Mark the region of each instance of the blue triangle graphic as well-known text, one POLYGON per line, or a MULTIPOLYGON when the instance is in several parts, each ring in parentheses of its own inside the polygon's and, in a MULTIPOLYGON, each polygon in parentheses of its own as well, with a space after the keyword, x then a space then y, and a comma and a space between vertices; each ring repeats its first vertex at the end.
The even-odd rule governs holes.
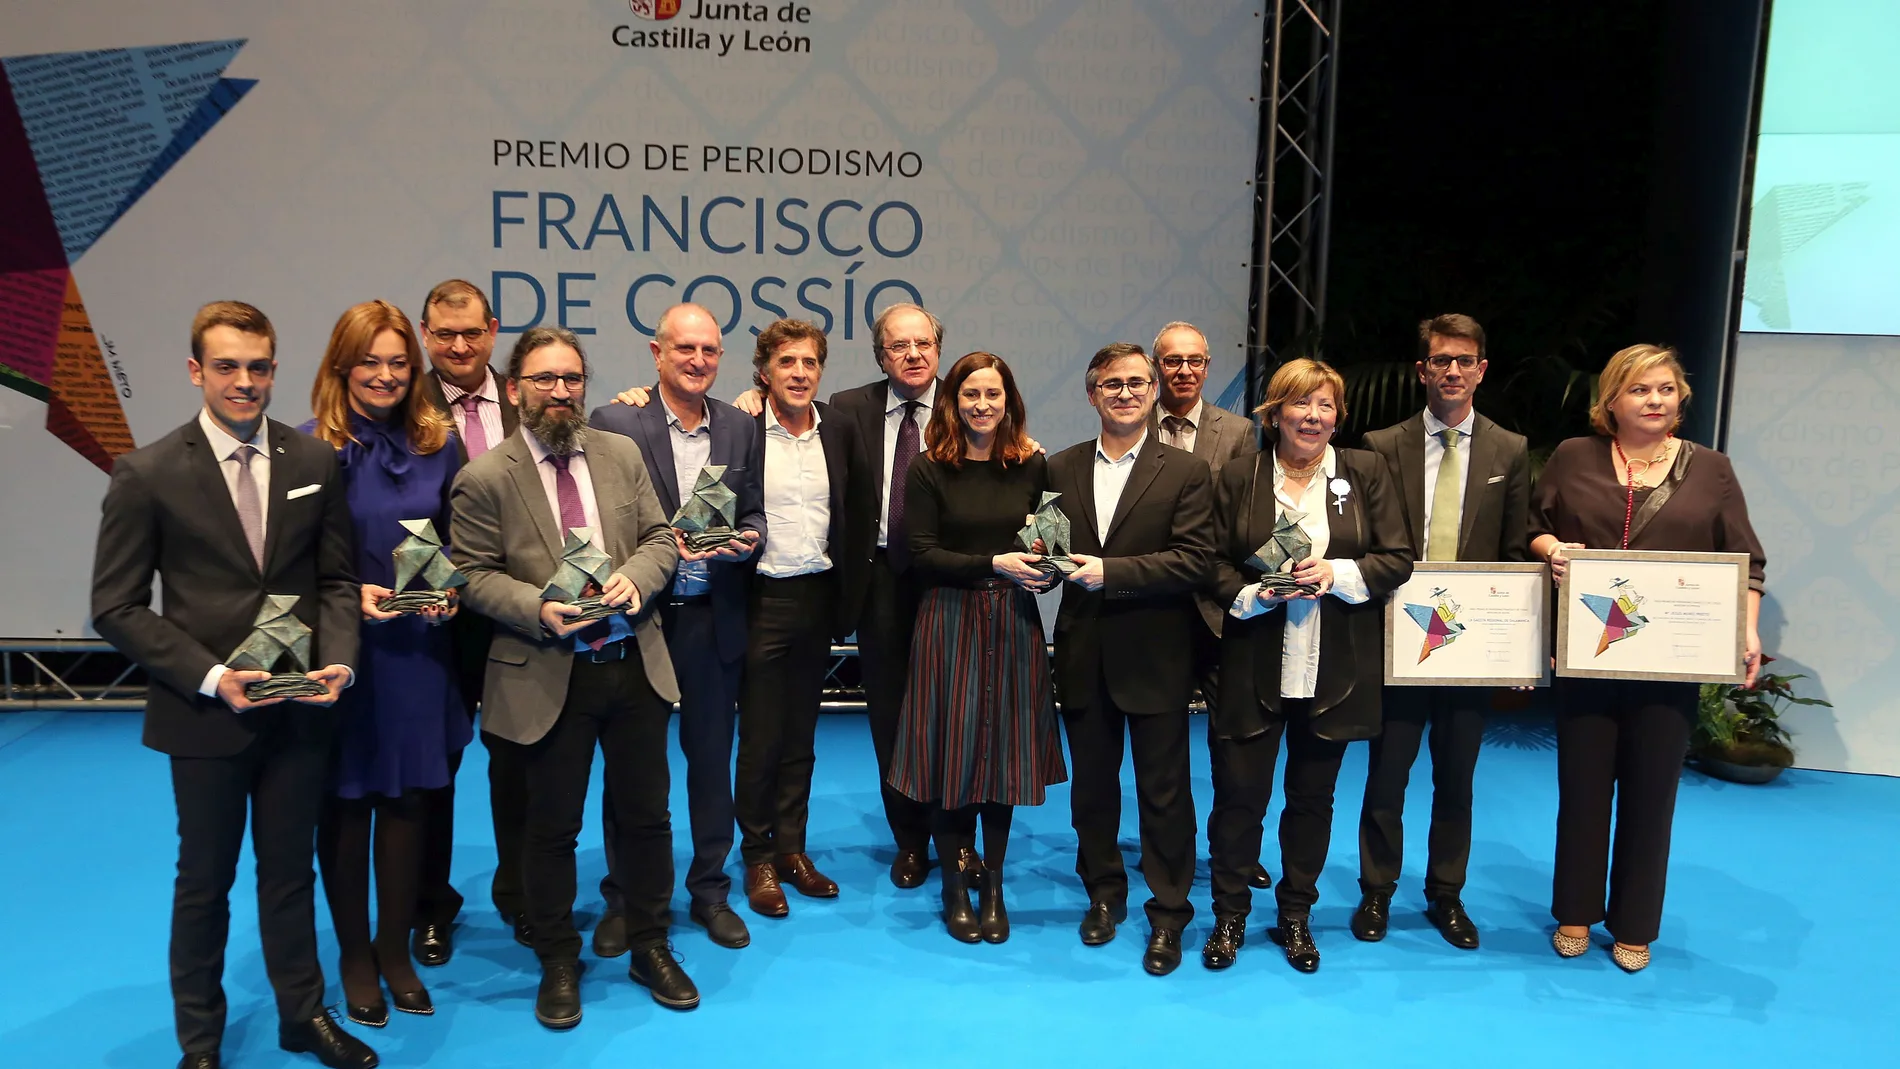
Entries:
MULTIPOLYGON (((185 128, 197 122, 208 97, 222 88, 222 72, 245 42, 233 40, 17 57, 2 59, 69 262, 76 262, 109 226, 209 127, 195 131, 155 172, 154 165, 174 146, 185 128)), ((217 107, 210 123, 224 112, 217 107)))
POLYGON ((258 82, 254 79, 225 79, 217 81, 210 93, 201 100, 196 110, 178 129, 172 140, 128 193, 113 215, 98 231, 102 234, 121 217, 194 145, 258 82))

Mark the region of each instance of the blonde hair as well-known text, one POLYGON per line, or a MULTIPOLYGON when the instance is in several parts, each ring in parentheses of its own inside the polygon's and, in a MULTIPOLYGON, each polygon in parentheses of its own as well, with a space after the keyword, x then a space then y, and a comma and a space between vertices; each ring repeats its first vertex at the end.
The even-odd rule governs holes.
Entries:
POLYGON ((410 387, 401 405, 400 417, 407 428, 410 450, 418 455, 430 455, 445 447, 453 425, 450 417, 427 397, 420 381, 425 368, 417 334, 406 315, 390 302, 379 300, 354 305, 339 318, 333 330, 312 390, 311 405, 316 424, 312 435, 340 449, 355 439, 350 431, 347 381, 352 369, 360 363, 378 334, 386 330, 397 332, 404 342, 411 369, 410 387))
POLYGON ((1675 348, 1650 344, 1637 344, 1621 350, 1611 358, 1599 376, 1598 393, 1590 408, 1590 422, 1593 429, 1606 437, 1615 435, 1617 429, 1611 407, 1613 401, 1624 393, 1630 383, 1660 367, 1666 367, 1674 377, 1678 393, 1678 406, 1675 423, 1670 427, 1671 433, 1681 426, 1682 413, 1691 399, 1692 392, 1675 348))
POLYGON ((1338 422, 1343 423, 1347 415, 1344 379, 1336 369, 1324 362, 1307 358, 1299 358, 1281 365, 1274 373, 1267 385, 1265 400, 1254 409, 1254 415, 1264 418, 1266 438, 1271 442, 1278 442, 1277 425, 1270 417, 1286 404, 1306 396, 1324 386, 1331 386, 1338 422))

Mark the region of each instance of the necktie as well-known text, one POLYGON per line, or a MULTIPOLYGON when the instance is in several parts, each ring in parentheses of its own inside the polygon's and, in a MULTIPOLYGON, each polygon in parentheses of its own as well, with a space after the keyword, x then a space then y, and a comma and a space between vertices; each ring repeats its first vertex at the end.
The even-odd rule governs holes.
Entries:
POLYGON ((259 452, 251 444, 243 444, 232 454, 238 463, 235 502, 242 528, 253 557, 261 572, 264 564, 264 526, 261 497, 257 483, 250 467, 252 458, 259 452))
POLYGON ((1183 440, 1183 434, 1193 426, 1186 417, 1171 415, 1162 417, 1161 424, 1169 437, 1168 444, 1180 447, 1183 440))
POLYGON ((1438 432, 1444 451, 1438 468, 1432 501, 1432 510, 1426 549, 1426 560, 1456 560, 1461 504, 1459 496, 1458 444, 1462 435, 1456 428, 1446 428, 1438 432))
MULTIPOLYGON (((486 452, 490 444, 487 439, 487 433, 481 419, 479 403, 481 399, 477 394, 466 393, 457 402, 465 413, 463 436, 468 455, 471 460, 486 452)), ((560 470, 565 471, 564 462, 560 470)))
POLYGON ((907 474, 913 460, 920 450, 920 433, 914 417, 922 403, 907 400, 903 404, 889 481, 887 535, 887 553, 895 570, 901 572, 907 568, 910 557, 905 520, 907 474))
MULTIPOLYGON (((588 526, 577 482, 570 470, 571 456, 550 454, 547 461, 555 468, 556 498, 560 513, 560 524, 563 541, 570 530, 588 526)), ((612 628, 605 620, 597 620, 578 631, 575 636, 585 642, 590 649, 597 650, 604 646, 612 628)), ((590 582, 586 594, 598 593, 590 582)))

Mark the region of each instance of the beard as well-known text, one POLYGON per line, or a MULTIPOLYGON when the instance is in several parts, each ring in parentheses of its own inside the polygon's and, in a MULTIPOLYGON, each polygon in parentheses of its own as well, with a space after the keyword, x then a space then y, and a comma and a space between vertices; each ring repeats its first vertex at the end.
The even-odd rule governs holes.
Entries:
POLYGON ((586 433, 586 421, 578 403, 564 411, 551 411, 547 403, 523 414, 522 421, 533 435, 553 454, 563 456, 572 454, 583 446, 586 433))

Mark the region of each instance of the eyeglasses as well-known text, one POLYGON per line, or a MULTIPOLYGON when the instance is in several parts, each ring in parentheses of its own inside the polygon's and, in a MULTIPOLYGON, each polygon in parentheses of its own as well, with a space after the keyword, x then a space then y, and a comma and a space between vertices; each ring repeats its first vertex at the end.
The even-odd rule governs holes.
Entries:
POLYGON ((723 347, 712 345, 695 346, 680 344, 675 344, 668 347, 670 352, 681 359, 690 358, 696 354, 709 358, 719 358, 723 353, 723 347))
POLYGON ((1153 384, 1151 380, 1143 379, 1132 379, 1130 380, 1110 380, 1097 383, 1095 388, 1105 396, 1118 396, 1125 391, 1132 396, 1138 397, 1144 395, 1153 384))
POLYGON ((1160 358, 1159 363, 1162 368, 1169 371, 1179 370, 1184 366, 1196 372, 1205 369, 1211 360, 1205 355, 1185 357, 1179 356, 1169 356, 1160 358))
POLYGON ((1459 368, 1467 371, 1475 369, 1479 362, 1479 357, 1469 354, 1463 354, 1453 357, 1448 355, 1436 354, 1428 357, 1427 364, 1434 370, 1441 371, 1448 370, 1455 360, 1459 368))
POLYGON ((458 331, 446 329, 437 329, 428 331, 429 336, 443 347, 452 346, 458 338, 471 346, 475 345, 488 335, 489 331, 485 328, 471 328, 466 330, 458 331))
POLYGON ((887 354, 901 357, 906 356, 913 352, 920 356, 927 356, 936 350, 937 344, 934 340, 919 340, 898 341, 882 346, 881 350, 887 354))
POLYGON ((551 392, 557 383, 564 384, 573 392, 581 391, 590 377, 583 373, 556 374, 551 372, 543 372, 533 375, 521 376, 520 381, 528 383, 541 392, 551 392))

